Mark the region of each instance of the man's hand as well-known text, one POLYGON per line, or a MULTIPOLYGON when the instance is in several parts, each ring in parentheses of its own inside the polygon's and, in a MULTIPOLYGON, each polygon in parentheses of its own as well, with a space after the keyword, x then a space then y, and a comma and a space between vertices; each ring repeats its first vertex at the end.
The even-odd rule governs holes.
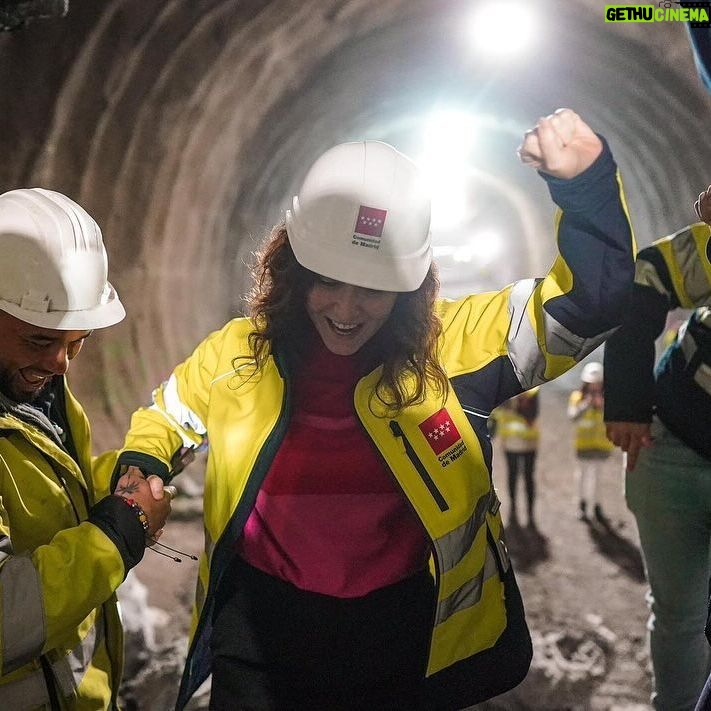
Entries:
POLYGON ((518 148, 518 155, 522 162, 557 178, 568 179, 574 178, 588 168, 602 152, 602 143, 592 130, 573 110, 559 108, 555 113, 540 119, 534 128, 526 132, 522 145, 518 148))
POLYGON ((653 442, 650 431, 651 427, 649 423, 616 421, 606 422, 606 431, 608 439, 623 450, 627 455, 627 461, 626 468, 629 472, 633 471, 637 461, 640 450, 644 447, 652 446, 653 442))
POLYGON ((147 538, 155 538, 163 528, 171 509, 171 499, 175 491, 174 487, 164 487, 163 482, 156 474, 145 477, 138 467, 130 466, 118 481, 114 493, 125 498, 133 499, 144 511, 148 519, 149 527, 146 534, 147 538))
POLYGON ((694 205, 695 212, 702 221, 710 225, 711 225, 711 184, 704 192, 700 193, 694 205))

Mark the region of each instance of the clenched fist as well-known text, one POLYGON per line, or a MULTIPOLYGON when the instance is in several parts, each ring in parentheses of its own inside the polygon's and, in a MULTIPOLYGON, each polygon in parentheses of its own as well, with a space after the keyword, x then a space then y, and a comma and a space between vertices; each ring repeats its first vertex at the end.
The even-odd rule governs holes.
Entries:
POLYGON ((587 124, 571 109, 563 108, 544 118, 540 118, 535 127, 525 133, 523 142, 517 151, 522 162, 557 178, 568 179, 576 177, 590 166, 602 152, 602 142, 587 124))

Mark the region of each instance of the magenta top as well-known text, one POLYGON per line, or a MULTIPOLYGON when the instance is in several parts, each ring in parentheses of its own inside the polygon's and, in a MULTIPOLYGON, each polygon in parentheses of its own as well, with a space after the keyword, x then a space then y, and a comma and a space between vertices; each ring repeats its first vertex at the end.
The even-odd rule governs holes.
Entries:
POLYGON ((355 414, 353 392, 362 370, 359 356, 337 356, 326 349, 319 338, 294 381, 293 414, 287 434, 269 470, 237 546, 237 551, 249 564, 305 590, 343 598, 358 597, 408 577, 427 566, 429 544, 422 526, 399 487, 393 475, 368 437, 355 414))

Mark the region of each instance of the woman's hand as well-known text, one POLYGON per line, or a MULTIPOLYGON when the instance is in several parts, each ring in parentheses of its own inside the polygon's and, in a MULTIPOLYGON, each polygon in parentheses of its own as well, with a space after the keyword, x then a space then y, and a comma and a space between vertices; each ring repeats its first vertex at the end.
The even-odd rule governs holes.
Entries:
POLYGON ((602 142, 587 124, 571 109, 563 108, 546 117, 540 118, 535 127, 525 133, 523 142, 517 151, 522 162, 557 178, 568 179, 574 178, 592 165, 602 151, 602 142))

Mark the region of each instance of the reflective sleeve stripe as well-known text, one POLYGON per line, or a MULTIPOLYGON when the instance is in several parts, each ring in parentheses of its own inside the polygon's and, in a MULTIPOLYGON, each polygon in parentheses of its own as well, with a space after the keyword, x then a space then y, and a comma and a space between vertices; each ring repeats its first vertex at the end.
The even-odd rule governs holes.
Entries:
POLYGON ((168 420, 171 426, 183 440, 184 446, 192 448, 204 441, 207 430, 199 416, 181 401, 178 391, 176 375, 171 375, 169 379, 160 387, 154 395, 154 401, 150 408, 160 413, 168 420), (158 402, 162 398, 162 405, 158 402))
MULTIPOLYGON (((67 657, 68 669, 70 676, 64 680, 58 676, 59 683, 65 695, 69 695, 80 685, 100 646, 104 640, 104 624, 94 624, 77 646, 67 657)), ((56 674, 58 671, 56 665, 52 665, 56 674)))
POLYGON ((507 336, 509 357, 517 377, 523 388, 527 389, 545 382, 546 360, 538 342, 537 335, 527 315, 526 307, 538 282, 534 279, 527 279, 516 282, 512 287, 509 296, 509 305, 510 323, 508 337, 507 336))
POLYGON ((670 240, 668 244, 671 248, 673 263, 671 267, 672 277, 679 294, 681 305, 686 308, 691 308, 708 301, 711 286, 709 273, 707 272, 708 258, 706 254, 706 243, 708 239, 708 228, 704 225, 701 230, 694 227, 682 233, 678 238, 670 240))
POLYGON ((0 592, 3 658, 2 674, 6 674, 39 657, 46 640, 46 624, 41 585, 39 574, 30 558, 23 556, 7 557, 0 571, 0 592))
POLYGON ((644 286, 650 287, 662 295, 669 297, 669 290, 659 274, 656 266, 645 259, 638 259, 635 266, 635 283, 644 286))
MULTIPOLYGON (((0 684, 0 708, 16 711, 27 711, 50 705, 50 700, 44 672, 42 668, 33 670, 30 674, 14 681, 4 684, 0 684)), ((51 665, 53 674, 59 683, 61 692, 65 697, 71 696, 76 688, 72 681, 72 676, 67 659, 62 659, 51 665)))
POLYGON ((615 331, 616 327, 592 337, 586 338, 576 335, 544 311, 544 324, 547 352, 552 355, 572 357, 575 361, 579 361, 600 345, 615 331))
POLYGON ((447 598, 438 602, 435 618, 435 624, 440 624, 456 613, 478 603, 481 598, 484 583, 492 577, 498 574, 498 566, 495 554, 487 543, 485 563, 479 574, 459 588, 447 598))
POLYGON ((434 540, 434 547, 438 560, 441 574, 443 574, 454 568, 470 550, 479 531, 485 524, 485 517, 491 502, 491 494, 487 493, 478 500, 473 515, 464 524, 459 526, 445 535, 434 540))
POLYGON ((42 669, 37 669, 27 676, 12 682, 0 685, 0 708, 18 711, 27 711, 48 706, 50 702, 46 681, 42 669))
MULTIPOLYGON (((104 637, 103 626, 93 625, 85 637, 70 654, 51 664, 52 671, 60 692, 65 698, 73 695, 81 683, 104 637)), ((43 669, 36 669, 26 676, 6 684, 0 684, 0 708, 21 711, 37 708, 50 703, 43 669)))
POLYGON ((543 310, 543 328, 546 352, 541 347, 538 336, 527 314, 527 305, 540 281, 533 279, 517 281, 512 287, 509 294, 509 304, 510 324, 507 342, 509 357, 521 386, 526 390, 546 382, 551 378, 546 375, 548 363, 545 353, 555 356, 566 356, 577 362, 596 348, 612 333, 614 329, 590 338, 585 338, 575 334, 543 310))

